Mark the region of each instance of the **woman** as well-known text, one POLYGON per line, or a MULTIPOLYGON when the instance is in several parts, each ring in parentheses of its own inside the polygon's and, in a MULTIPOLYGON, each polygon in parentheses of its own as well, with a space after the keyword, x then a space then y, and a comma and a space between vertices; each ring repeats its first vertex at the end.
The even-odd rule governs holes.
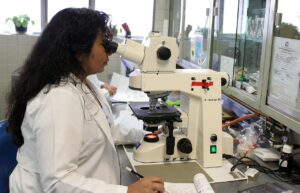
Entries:
POLYGON ((51 193, 76 193, 96 192, 101 193, 135 193, 164 192, 163 183, 159 177, 146 177, 127 187, 119 185, 120 181, 120 170, 116 151, 110 131, 114 126, 111 110, 100 90, 85 78, 89 75, 102 72, 108 61, 108 56, 112 53, 107 53, 104 47, 105 42, 111 38, 110 31, 108 27, 109 17, 105 13, 83 8, 79 9, 69 8, 58 12, 44 30, 27 59, 22 69, 20 76, 10 94, 7 117, 9 125, 9 130, 13 135, 16 143, 19 147, 17 156, 18 164, 10 177, 10 193, 40 193, 44 192, 51 193))

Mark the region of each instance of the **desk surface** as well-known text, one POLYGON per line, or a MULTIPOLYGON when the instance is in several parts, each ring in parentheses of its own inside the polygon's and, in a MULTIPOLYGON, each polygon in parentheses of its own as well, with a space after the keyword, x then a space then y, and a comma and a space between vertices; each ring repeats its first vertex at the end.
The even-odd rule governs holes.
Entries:
MULTIPOLYGON (((253 179, 249 179, 248 182, 244 180, 244 181, 227 182, 221 183, 217 183, 211 184, 215 192, 216 193, 234 193, 240 190, 255 186, 269 182, 275 182, 275 180, 267 175, 262 173, 258 173, 253 179)), ((121 184, 124 185, 128 185, 138 180, 138 178, 134 175, 129 172, 125 169, 127 165, 128 166, 131 167, 131 164, 127 157, 127 156, 124 150, 123 146, 117 146, 117 150, 118 152, 121 170, 121 184)), ((278 183, 285 187, 294 191, 294 193, 300 193, 300 185, 292 185, 276 181, 278 183)))

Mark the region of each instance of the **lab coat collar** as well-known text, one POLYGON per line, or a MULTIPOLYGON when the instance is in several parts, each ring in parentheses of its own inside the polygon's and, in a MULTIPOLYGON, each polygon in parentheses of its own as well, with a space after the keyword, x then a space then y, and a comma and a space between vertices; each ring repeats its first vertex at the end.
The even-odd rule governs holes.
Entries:
MULTIPOLYGON (((86 83, 96 94, 97 99, 99 100, 102 106, 102 108, 106 108, 108 110, 109 114, 110 115, 105 114, 103 109, 101 109, 95 113, 94 108, 86 108, 93 117, 100 128, 104 133, 109 141, 115 150, 115 148, 114 141, 111 133, 111 129, 109 125, 110 121, 112 125, 113 123, 113 119, 112 112, 108 103, 105 97, 101 92, 100 88, 97 88, 90 80, 86 79, 86 83)), ((85 100, 89 100, 93 101, 96 99, 92 98, 93 94, 92 94, 90 89, 78 79, 75 75, 71 74, 70 74, 69 78, 72 80, 76 87, 83 91, 83 93, 87 93, 86 94, 82 94, 85 99, 85 100)))
MULTIPOLYGON (((106 109, 109 109, 110 111, 110 107, 107 100, 103 94, 102 93, 100 89, 101 88, 96 87, 96 86, 93 82, 88 79, 86 79, 87 85, 96 93, 96 97, 97 97, 100 102, 101 100, 101 105, 104 105, 106 109)), ((111 114, 111 111, 110 112, 111 114)))

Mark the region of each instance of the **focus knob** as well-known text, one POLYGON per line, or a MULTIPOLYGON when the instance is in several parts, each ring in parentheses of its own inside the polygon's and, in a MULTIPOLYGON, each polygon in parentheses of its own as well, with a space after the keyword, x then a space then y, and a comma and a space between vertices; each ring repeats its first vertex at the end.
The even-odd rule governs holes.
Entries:
POLYGON ((171 50, 168 48, 163 46, 161 47, 157 50, 157 57, 162 60, 168 60, 171 56, 171 50))
POLYGON ((210 138, 210 139, 212 142, 216 142, 217 140, 217 135, 216 134, 212 134, 210 138))
POLYGON ((177 144, 177 148, 180 152, 184 153, 189 154, 192 152, 192 145, 189 139, 185 138, 183 138, 179 140, 177 144))
POLYGON ((222 77, 221 80, 221 86, 223 86, 227 85, 227 79, 226 79, 222 77))

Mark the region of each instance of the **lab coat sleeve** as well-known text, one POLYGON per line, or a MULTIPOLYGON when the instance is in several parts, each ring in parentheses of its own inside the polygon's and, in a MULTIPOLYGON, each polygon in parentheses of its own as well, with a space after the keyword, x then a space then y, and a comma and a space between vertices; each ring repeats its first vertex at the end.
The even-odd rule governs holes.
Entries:
POLYGON ((44 192, 51 193, 56 193, 60 192, 67 193, 127 193, 127 186, 108 184, 101 180, 89 178, 80 174, 76 171, 81 145, 83 141, 82 131, 84 123, 83 101, 79 96, 66 89, 55 88, 55 91, 50 91, 45 101, 41 105, 38 116, 36 118, 34 125, 37 141, 37 160, 40 173, 40 179, 44 192))
POLYGON ((143 138, 145 134, 143 128, 143 122, 132 115, 132 111, 128 108, 125 110, 120 111, 119 116, 116 117, 114 121, 115 125, 115 127, 113 131, 112 131, 115 144, 135 144, 141 141, 143 138))

